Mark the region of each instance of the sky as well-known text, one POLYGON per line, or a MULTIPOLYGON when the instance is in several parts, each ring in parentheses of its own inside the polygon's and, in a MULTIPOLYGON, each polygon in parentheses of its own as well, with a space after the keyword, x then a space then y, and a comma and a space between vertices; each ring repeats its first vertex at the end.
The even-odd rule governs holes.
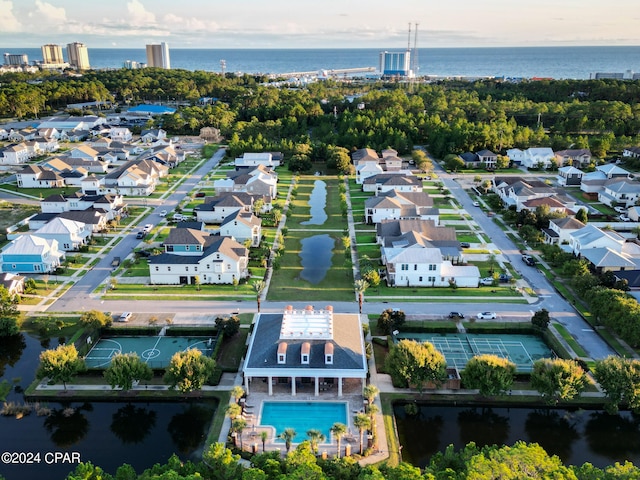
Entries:
POLYGON ((412 24, 411 47, 415 41, 415 23, 419 24, 416 44, 420 48, 464 47, 640 45, 640 0, 540 0, 533 2, 514 0, 315 0, 109 0, 0 0, 0 47, 5 48, 35 48, 47 43, 64 45, 78 40, 91 48, 143 48, 146 43, 168 42, 171 48, 399 48, 408 46, 408 27, 412 24))

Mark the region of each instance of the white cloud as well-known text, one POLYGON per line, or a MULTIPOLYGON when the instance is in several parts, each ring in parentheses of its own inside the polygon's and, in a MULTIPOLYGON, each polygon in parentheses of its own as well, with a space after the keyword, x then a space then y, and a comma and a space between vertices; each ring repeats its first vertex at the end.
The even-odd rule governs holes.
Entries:
POLYGON ((156 24, 156 19, 155 14, 147 10, 142 3, 138 0, 131 0, 127 5, 127 13, 128 11, 127 22, 128 24, 136 26, 140 26, 152 24, 156 24))
POLYGON ((43 2, 39 0, 35 1, 36 10, 35 17, 51 21, 55 23, 61 23, 66 21, 66 10, 62 7, 56 7, 49 3, 43 2))
POLYGON ((18 20, 15 16, 13 12, 13 2, 9 0, 0 0, 0 10, 2 13, 2 28, 6 33, 13 32, 17 32, 22 30, 22 26, 18 20))
POLYGON ((214 22, 206 22, 197 18, 191 17, 183 17, 170 13, 163 16, 162 21, 163 25, 170 25, 173 31, 178 31, 185 30, 192 33, 214 31, 218 30, 219 26, 214 22))

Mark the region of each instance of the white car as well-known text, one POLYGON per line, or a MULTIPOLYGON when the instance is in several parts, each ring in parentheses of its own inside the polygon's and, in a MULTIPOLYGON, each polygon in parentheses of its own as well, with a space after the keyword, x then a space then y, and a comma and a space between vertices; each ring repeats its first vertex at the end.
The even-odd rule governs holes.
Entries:
POLYGON ((614 211, 620 214, 622 214, 626 213, 626 208, 620 206, 616 206, 615 208, 614 206, 614 211))
POLYGON ((123 312, 118 319, 118 322, 128 322, 132 315, 132 312, 123 312))
POLYGON ((166 217, 167 213, 168 213, 167 210, 161 210, 159 214, 160 217, 166 217))
POLYGON ((480 207, 480 203, 478 201, 474 201, 473 204, 474 207, 480 207))
POLYGON ((619 216, 619 219, 624 222, 629 222, 632 220, 629 217, 623 214, 619 216))
POLYGON ((494 312, 481 312, 477 314, 477 318, 482 320, 483 319, 495 319, 497 318, 497 314, 494 312))
POLYGON ((152 230, 153 226, 153 224, 146 224, 143 229, 146 233, 148 233, 152 230))
POLYGON ((492 286, 494 283, 494 281, 493 277, 485 277, 480 280, 480 284, 486 286, 492 286))

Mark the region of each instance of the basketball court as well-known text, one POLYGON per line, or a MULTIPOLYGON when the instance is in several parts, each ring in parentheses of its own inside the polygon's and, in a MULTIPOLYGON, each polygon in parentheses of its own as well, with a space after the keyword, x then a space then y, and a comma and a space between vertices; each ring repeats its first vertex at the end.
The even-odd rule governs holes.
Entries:
POLYGON ((216 344, 216 337, 187 337, 157 336, 155 337, 124 337, 102 338, 97 341, 86 356, 85 361, 88 368, 107 368, 111 362, 111 358, 118 354, 135 353, 152 368, 157 369, 165 368, 170 362, 172 356, 176 353, 195 348, 201 351, 206 356, 211 356, 216 344))

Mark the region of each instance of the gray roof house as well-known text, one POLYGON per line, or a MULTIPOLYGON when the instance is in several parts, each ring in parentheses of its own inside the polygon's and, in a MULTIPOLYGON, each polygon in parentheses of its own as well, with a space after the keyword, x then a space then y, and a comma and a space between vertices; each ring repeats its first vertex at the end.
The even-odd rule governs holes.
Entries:
POLYGON ((245 362, 242 368, 247 395, 259 391, 273 395, 275 388, 280 392, 289 392, 293 397, 299 392, 307 395, 322 396, 321 391, 329 390, 329 395, 342 396, 344 388, 360 393, 366 384, 367 364, 362 327, 359 316, 352 314, 335 314, 331 305, 321 310, 308 306, 303 310, 297 310, 289 305, 282 314, 259 314, 251 337, 245 362))

